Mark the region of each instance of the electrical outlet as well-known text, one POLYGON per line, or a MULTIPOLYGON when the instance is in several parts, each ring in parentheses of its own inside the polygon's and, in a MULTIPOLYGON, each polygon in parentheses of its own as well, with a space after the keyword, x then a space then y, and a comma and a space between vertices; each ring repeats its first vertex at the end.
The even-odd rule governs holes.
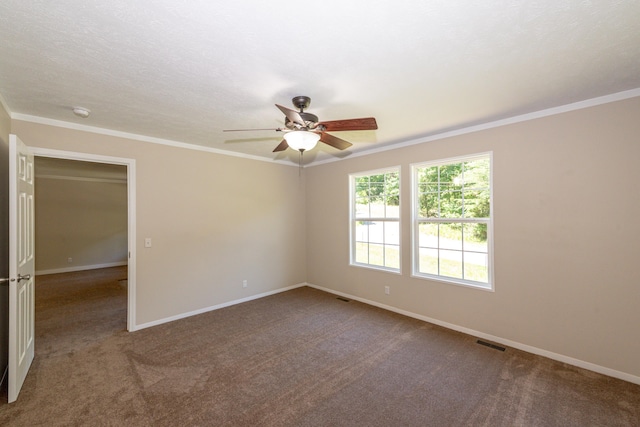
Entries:
POLYGON ((69 262, 67 263, 72 263, 73 261, 73 260, 70 256, 67 261, 69 262))
POLYGON ((385 286, 384 289, 385 294, 388 295, 390 294, 390 286, 385 286))
POLYGON ((242 285, 243 288, 247 288, 248 284, 248 281, 247 280, 243 280, 242 285))

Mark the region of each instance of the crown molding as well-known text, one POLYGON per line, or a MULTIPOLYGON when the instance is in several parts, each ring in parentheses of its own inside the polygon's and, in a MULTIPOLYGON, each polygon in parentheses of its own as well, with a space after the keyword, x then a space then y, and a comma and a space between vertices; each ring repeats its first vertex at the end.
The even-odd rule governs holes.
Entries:
MULTIPOLYGON (((359 151, 353 153, 349 158, 353 158, 370 155, 396 149, 443 139, 508 125, 560 114, 628 99, 640 96, 640 88, 634 89, 607 95, 560 106, 485 123, 413 139, 378 148, 366 149, 359 151)), ((342 160, 343 159, 326 159, 306 166, 311 167, 342 160)))
POLYGON ((282 160, 276 160, 263 157, 214 148, 193 144, 143 135, 119 131, 58 120, 18 113, 10 113, 11 119, 33 123, 46 125, 74 130, 122 138, 186 149, 211 153, 254 160, 272 163, 277 163, 289 166, 297 167, 299 166, 282 160))

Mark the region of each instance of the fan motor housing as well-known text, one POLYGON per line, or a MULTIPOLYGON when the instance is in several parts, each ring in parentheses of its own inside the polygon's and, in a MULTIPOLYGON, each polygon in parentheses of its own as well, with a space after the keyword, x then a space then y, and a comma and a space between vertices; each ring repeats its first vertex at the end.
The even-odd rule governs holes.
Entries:
MULTIPOLYGON (((312 129, 316 127, 319 119, 316 115, 309 113, 303 112, 299 112, 300 116, 305 122, 307 128, 312 129)), ((285 126, 290 129, 296 129, 295 124, 285 117, 285 126)))

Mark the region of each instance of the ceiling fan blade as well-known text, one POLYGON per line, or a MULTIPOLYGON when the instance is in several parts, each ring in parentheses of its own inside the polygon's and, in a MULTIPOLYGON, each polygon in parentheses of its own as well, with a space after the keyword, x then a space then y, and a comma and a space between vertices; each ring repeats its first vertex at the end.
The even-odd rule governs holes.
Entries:
POLYGON ((306 127, 306 124, 304 120, 299 113, 299 112, 287 108, 277 104, 275 104, 285 115, 291 122, 296 123, 302 126, 302 127, 306 127))
POLYGON ((367 130, 374 130, 378 129, 378 127, 375 118, 371 117, 367 118, 349 119, 344 120, 328 121, 319 123, 319 125, 323 125, 325 131, 344 131, 367 130))
POLYGON ((256 128, 254 129, 226 129, 222 131, 225 132, 229 132, 248 131, 276 131, 280 132, 284 130, 281 128, 256 128))
POLYGON ((353 145, 352 143, 324 132, 319 135, 321 135, 320 141, 338 149, 343 150, 353 145))
POLYGON ((289 147, 286 141, 286 140, 283 139, 279 145, 273 150, 273 152, 277 152, 286 150, 289 147))

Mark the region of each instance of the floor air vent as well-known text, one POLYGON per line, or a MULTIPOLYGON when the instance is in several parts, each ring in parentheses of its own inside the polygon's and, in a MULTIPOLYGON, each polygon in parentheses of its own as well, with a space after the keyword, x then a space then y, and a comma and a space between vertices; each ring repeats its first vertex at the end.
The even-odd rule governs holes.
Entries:
POLYGON ((495 344, 490 343, 485 341, 479 340, 477 340, 477 343, 481 345, 486 346, 493 349, 501 351, 505 351, 507 349, 504 347, 502 347, 495 344))
POLYGON ((350 302, 350 300, 346 298, 341 297, 337 297, 337 299, 345 302, 350 302))

